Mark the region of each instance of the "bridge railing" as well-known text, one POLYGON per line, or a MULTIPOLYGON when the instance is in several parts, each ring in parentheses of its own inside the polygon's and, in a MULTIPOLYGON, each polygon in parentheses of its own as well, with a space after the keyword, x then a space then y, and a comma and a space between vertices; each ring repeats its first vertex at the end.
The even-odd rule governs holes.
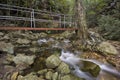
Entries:
MULTIPOLYGON (((47 24, 51 26, 55 25, 55 27, 61 27, 63 28, 68 27, 72 27, 76 25, 74 21, 75 21, 73 17, 73 15, 69 15, 57 13, 46 11, 39 10, 30 8, 15 6, 4 4, 0 4, 0 20, 4 21, 8 20, 9 21, 13 21, 14 23, 14 24, 18 21, 23 21, 23 23, 27 22, 29 23, 28 25, 32 27, 30 28, 34 28, 38 26, 37 24, 39 24, 43 23, 47 24)), ((44 27, 43 25, 42 27, 44 27)))

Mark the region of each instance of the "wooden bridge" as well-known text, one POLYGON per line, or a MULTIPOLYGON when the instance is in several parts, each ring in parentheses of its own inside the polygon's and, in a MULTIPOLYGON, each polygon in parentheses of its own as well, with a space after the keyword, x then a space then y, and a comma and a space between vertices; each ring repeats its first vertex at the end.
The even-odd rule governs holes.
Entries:
POLYGON ((64 14, 56 13, 50 11, 46 11, 38 10, 30 8, 15 6, 4 4, 0 4, 0 11, 3 13, 0 13, 0 30, 77 30, 76 24, 75 22, 75 18, 74 20, 73 15, 68 14, 64 14), (50 26, 52 26, 54 27, 48 27, 42 26, 42 27, 37 24, 44 24, 42 23, 47 24, 50 26), (8 26, 4 25, 1 24, 5 22, 6 24, 10 24, 8 23, 12 24, 12 26, 6 25, 8 26), (20 26, 19 24, 18 26, 18 21, 21 22, 20 26), (24 25, 24 23, 29 23, 26 25, 24 25), (56 26, 54 26, 52 25, 56 24, 56 26), (22 27, 21 25, 22 24, 22 27))

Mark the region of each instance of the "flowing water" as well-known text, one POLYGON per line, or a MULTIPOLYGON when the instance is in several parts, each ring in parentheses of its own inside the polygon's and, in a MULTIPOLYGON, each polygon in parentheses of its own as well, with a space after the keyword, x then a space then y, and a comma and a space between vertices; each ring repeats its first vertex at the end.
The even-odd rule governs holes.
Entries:
POLYGON ((60 59, 69 65, 71 65, 69 66, 74 68, 73 73, 78 76, 78 77, 83 78, 87 80, 103 80, 105 79, 101 79, 100 76, 104 74, 108 74, 112 75, 116 77, 117 78, 113 80, 118 80, 120 77, 120 72, 119 72, 110 65, 105 64, 100 62, 96 60, 88 59, 84 59, 80 58, 72 53, 71 52, 62 50, 61 53, 60 59), (80 62, 82 66, 81 60, 82 61, 88 61, 96 64, 99 65, 99 66, 101 69, 100 73, 97 78, 95 78, 89 75, 88 73, 84 72, 80 69, 81 67, 76 64, 80 64, 80 62))
MULTIPOLYGON (((119 80, 120 76, 120 72, 117 71, 114 67, 109 64, 105 64, 100 62, 96 60, 90 59, 84 59, 79 57, 73 53, 69 51, 65 51, 63 48, 62 42, 64 45, 64 46, 67 45, 69 45, 70 41, 66 39, 67 40, 63 40, 63 42, 56 41, 57 42, 51 45, 52 47, 50 48, 61 48, 62 50, 61 49, 61 54, 60 59, 64 62, 66 63, 71 67, 72 73, 81 78, 84 78, 86 80, 119 80), (87 61, 97 64, 101 69, 101 70, 98 76, 96 77, 94 77, 87 72, 83 72, 81 69, 83 65, 82 62, 83 61, 87 61)), ((42 39, 38 40, 38 42, 40 45, 44 43, 55 42, 54 38, 53 40, 51 37, 50 39, 42 39)))

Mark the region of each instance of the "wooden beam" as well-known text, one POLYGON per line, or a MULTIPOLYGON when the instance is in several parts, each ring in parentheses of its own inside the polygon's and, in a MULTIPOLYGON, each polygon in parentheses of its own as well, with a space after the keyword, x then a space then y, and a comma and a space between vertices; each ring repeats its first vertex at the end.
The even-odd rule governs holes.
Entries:
POLYGON ((35 28, 23 27, 0 27, 0 30, 39 30, 37 31, 44 30, 63 30, 61 31, 68 30, 77 30, 77 28, 35 28))

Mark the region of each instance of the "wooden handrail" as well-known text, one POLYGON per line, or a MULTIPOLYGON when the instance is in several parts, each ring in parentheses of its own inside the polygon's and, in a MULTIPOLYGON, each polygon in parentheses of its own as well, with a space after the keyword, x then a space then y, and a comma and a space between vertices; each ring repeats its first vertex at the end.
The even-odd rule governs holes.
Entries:
POLYGON ((0 27, 0 30, 39 30, 37 31, 44 30, 77 30, 77 28, 35 28, 23 27, 0 27))

